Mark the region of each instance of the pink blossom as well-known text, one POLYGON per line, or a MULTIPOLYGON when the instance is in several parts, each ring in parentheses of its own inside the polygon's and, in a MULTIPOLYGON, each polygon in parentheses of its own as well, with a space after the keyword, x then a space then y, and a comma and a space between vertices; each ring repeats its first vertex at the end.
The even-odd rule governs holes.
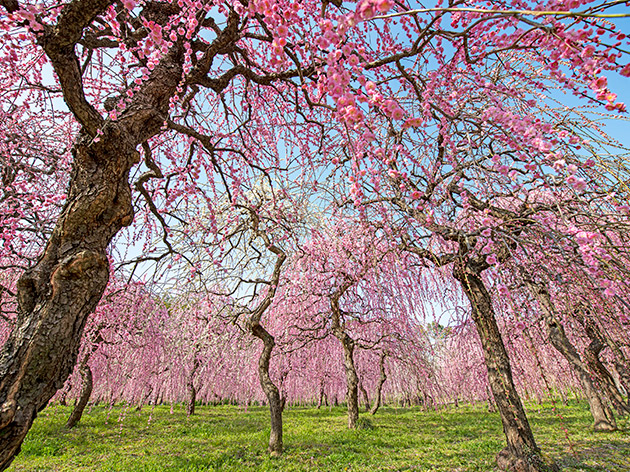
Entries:
POLYGON ((598 91, 603 90, 606 88, 607 84, 607 78, 603 76, 601 76, 596 79, 592 81, 590 85, 591 89, 598 91))

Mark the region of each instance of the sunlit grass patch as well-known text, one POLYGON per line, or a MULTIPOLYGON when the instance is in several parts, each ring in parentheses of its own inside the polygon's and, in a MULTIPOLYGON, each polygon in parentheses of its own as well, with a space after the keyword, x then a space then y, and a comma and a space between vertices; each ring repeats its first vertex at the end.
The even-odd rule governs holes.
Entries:
MULTIPOLYGON (((383 407, 377 415, 362 414, 362 428, 352 431, 346 428, 345 408, 288 408, 284 416, 285 454, 279 458, 270 458, 265 450, 269 432, 267 408, 261 407, 215 406, 199 407, 194 417, 187 417, 183 406, 176 404, 172 414, 170 406, 145 407, 140 411, 127 407, 93 406, 74 430, 68 430, 64 427, 70 407, 53 406, 42 411, 10 471, 63 471, 126 472, 189 471, 397 471, 488 472, 494 469, 494 455, 505 445, 500 420, 496 413, 488 413, 484 405, 424 411, 420 408, 383 407)), ((573 401, 569 406, 528 404, 528 414, 540 446, 568 471, 627 472, 630 468, 630 437, 628 419, 620 419, 621 430, 613 433, 591 433, 588 407, 573 401)))

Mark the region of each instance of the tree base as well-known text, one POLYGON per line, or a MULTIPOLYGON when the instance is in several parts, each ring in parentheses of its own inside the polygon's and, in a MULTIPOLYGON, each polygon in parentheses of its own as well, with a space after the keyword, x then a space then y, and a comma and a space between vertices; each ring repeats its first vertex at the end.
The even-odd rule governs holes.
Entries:
POLYGON ((593 428, 595 432, 612 432, 617 431, 617 427, 613 424, 607 421, 599 421, 595 423, 594 422, 593 428))
POLYGON ((559 468, 552 459, 544 457, 539 453, 524 454, 522 455, 516 454, 507 448, 505 448, 498 453, 496 458, 498 469, 509 472, 560 472, 559 468))

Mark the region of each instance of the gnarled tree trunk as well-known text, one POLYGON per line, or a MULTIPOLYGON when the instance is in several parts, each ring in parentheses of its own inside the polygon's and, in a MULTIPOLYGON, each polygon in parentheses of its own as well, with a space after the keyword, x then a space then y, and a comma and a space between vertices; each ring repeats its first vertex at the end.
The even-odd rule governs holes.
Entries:
POLYGON ((379 368, 380 374, 375 393, 373 406, 370 412, 373 415, 375 415, 379 408, 381 404, 382 400, 382 392, 383 386, 387 379, 385 367, 385 363, 386 353, 382 352, 380 356, 379 363, 379 368))
POLYGON ((82 126, 72 150, 73 162, 70 184, 65 205, 45 249, 34 266, 22 275, 17 285, 19 312, 17 324, 2 349, 0 356, 0 470, 7 468, 17 453, 37 414, 64 383, 75 364, 86 319, 95 308, 105 290, 109 277, 107 248, 113 237, 122 227, 131 224, 133 217, 128 171, 140 160, 136 147, 159 132, 168 111, 169 99, 174 93, 181 77, 183 48, 175 45, 156 67, 118 120, 106 122, 86 99, 83 91, 80 66, 74 50, 86 27, 112 4, 111 0, 71 1, 63 5, 55 27, 47 27, 38 40, 50 60, 59 80, 66 104, 82 126))
POLYGON ((538 302, 546 325, 550 341, 556 350, 566 359, 577 376, 583 391, 586 396, 593 419, 593 428, 597 431, 612 431, 617 429, 613 414, 604 402, 576 348, 572 345, 559 321, 555 319, 554 311, 549 292, 543 284, 535 282, 528 277, 524 277, 525 284, 538 302))
POLYGON ((187 415, 189 416, 194 415, 195 411, 195 405, 196 401, 197 391, 195 387, 194 382, 195 375, 200 365, 200 362, 198 358, 198 349, 199 348, 195 349, 193 364, 188 378, 187 385, 188 400, 187 401, 187 415))
POLYGON ((259 324, 251 326, 252 334, 263 341, 263 350, 260 355, 258 369, 261 386, 267 398, 269 403, 271 422, 271 429, 269 443, 269 452, 273 455, 280 455, 283 451, 283 438, 282 415, 284 407, 284 399, 281 398, 279 390, 273 382, 269 374, 269 367, 272 352, 275 346, 275 339, 259 324))
POLYGON ((596 320, 590 318, 578 310, 575 314, 577 319, 584 328, 589 338, 592 341, 597 339, 612 351, 614 367, 619 376, 619 383, 624 390, 627 396, 627 404, 630 408, 630 363, 616 341, 604 330, 602 330, 596 320))
POLYGON ((282 265, 286 259, 286 255, 283 249, 274 244, 267 233, 259 226, 260 221, 257 212, 249 208, 251 219, 251 227, 255 234, 263 240, 268 250, 276 255, 276 261, 267 292, 260 304, 253 310, 248 321, 248 326, 252 334, 263 342, 263 349, 259 358, 258 370, 261 386, 269 402, 271 425, 269 445, 269 452, 274 456, 281 455, 283 451, 282 413, 285 405, 285 399, 281 397, 279 390, 270 377, 269 368, 272 352, 275 346, 275 339, 261 324, 261 318, 271 304, 279 285, 282 265))
POLYGON ((355 430, 359 417, 358 394, 358 387, 359 381, 354 361, 354 357, 355 341, 347 334, 342 318, 345 313, 340 306, 340 298, 355 282, 348 278, 332 295, 330 299, 332 316, 332 333, 342 344, 344 355, 344 368, 347 386, 346 397, 348 416, 348 427, 355 430))
POLYGON ((630 409, 626 403, 622 395, 617 388, 617 386, 611 374, 602 362, 599 356, 605 345, 597 338, 589 336, 592 342, 586 348, 584 352, 584 357, 592 372, 594 372, 598 378, 600 388, 604 393, 620 415, 630 413, 630 409))
POLYGON ((89 361, 93 353, 97 350, 103 339, 98 329, 97 330, 92 341, 88 345, 87 349, 79 364, 79 370, 82 380, 82 385, 80 395, 66 424, 67 428, 73 428, 80 420, 91 395, 93 388, 93 377, 92 372, 89 366, 89 361))
POLYGON ((67 203, 44 252, 35 266, 24 273, 17 284, 20 313, 16 327, 3 347, 0 361, 0 469, 6 468, 16 454, 36 415, 63 384, 73 368, 77 357, 83 329, 88 315, 94 310, 104 291, 109 277, 109 266, 106 249, 115 233, 132 220, 131 193, 127 180, 131 164, 137 161, 137 153, 120 142, 110 130, 99 143, 89 143, 90 139, 82 133, 74 149, 74 165, 67 203))
POLYGON ((624 354, 615 341, 608 336, 604 335, 604 340, 613 353, 613 359, 615 370, 617 371, 619 378, 619 382, 626 395, 626 403, 629 408, 630 406, 630 364, 624 354))
POLYGON ((622 387, 627 391, 628 387, 627 383, 630 379, 628 379, 627 361, 623 353, 617 344, 604 331, 600 329, 595 320, 585 316, 578 311, 576 316, 586 333, 591 342, 584 351, 584 357, 591 370, 598 378, 600 382, 600 386, 619 414, 623 414, 630 413, 630 404, 626 403, 621 392, 620 392, 614 379, 609 371, 600 359, 600 353, 606 346, 612 350, 614 365, 619 375, 619 380, 622 387))
POLYGON ((453 275, 460 283, 464 292, 471 303, 472 314, 482 345, 491 390, 501 417, 503 428, 507 441, 507 447, 497 454, 497 465, 503 470, 519 472, 530 472, 555 471, 559 470, 553 462, 543 458, 534 438, 520 398, 514 385, 510 362, 496 321, 491 298, 481 278, 480 269, 475 265, 461 261, 453 266, 453 275))
POLYGON ((346 398, 348 417, 348 428, 352 429, 356 428, 359 416, 358 393, 358 387, 359 381, 354 362, 354 341, 347 333, 338 331, 335 335, 342 343, 344 355, 344 368, 347 385, 346 398))

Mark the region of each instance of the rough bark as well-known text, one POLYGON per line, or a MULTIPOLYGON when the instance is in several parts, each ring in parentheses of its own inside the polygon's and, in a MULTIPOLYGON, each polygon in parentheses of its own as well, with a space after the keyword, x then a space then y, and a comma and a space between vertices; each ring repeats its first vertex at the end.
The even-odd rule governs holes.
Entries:
POLYGON ((75 161, 68 201, 46 248, 36 265, 25 273, 18 282, 18 295, 20 310, 18 324, 3 347, 0 361, 0 469, 6 468, 16 454, 36 415, 61 386, 74 367, 79 347, 82 331, 89 313, 93 311, 107 285, 109 274, 106 248, 114 234, 132 219, 130 189, 126 181, 135 150, 122 152, 109 136, 96 145, 88 145, 83 134, 74 150, 75 161))
POLYGON ((16 326, 0 352, 0 470, 6 469, 17 453, 38 412, 43 409, 71 372, 76 361, 83 329, 88 315, 94 310, 104 291, 109 277, 109 266, 106 249, 114 235, 123 227, 130 224, 133 218, 129 172, 132 166, 139 161, 137 146, 159 132, 168 108, 169 99, 175 91, 182 73, 180 58, 184 49, 177 46, 158 65, 119 120, 107 123, 84 97, 80 68, 73 48, 88 25, 111 4, 111 0, 76 0, 63 6, 56 27, 47 26, 38 41, 50 59, 64 94, 64 100, 82 127, 72 150, 73 160, 71 177, 66 203, 44 250, 34 266, 25 272, 17 283, 19 313, 16 326), (97 131, 103 134, 96 140, 97 131))
POLYGON ((249 328, 252 334, 263 342, 263 349, 260 356, 258 369, 261 386, 268 400, 270 411, 271 428, 269 444, 269 452, 274 456, 281 455, 283 451, 282 424, 282 415, 285 404, 285 400, 281 396, 279 390, 270 377, 269 368, 272 352, 275 346, 275 339, 261 324, 261 318, 271 304, 279 285, 282 265, 286 259, 286 253, 279 247, 275 245, 265 231, 260 228, 258 214, 249 208, 251 219, 251 226, 256 236, 260 237, 269 251, 276 255, 276 261, 267 293, 261 302, 252 312, 248 322, 249 328))
POLYGON ((546 472, 559 470, 553 461, 544 458, 536 443, 522 404, 513 381, 510 362, 496 321, 491 298, 481 278, 481 270, 475 265, 460 260, 453 268, 453 275, 460 283, 464 292, 471 303, 472 314, 482 345, 491 390, 500 414, 508 446, 497 454, 497 464, 500 469, 517 472, 546 472))
POLYGON ((359 416, 358 393, 358 385, 359 381, 353 357, 355 345, 353 340, 345 333, 338 336, 342 344, 344 353, 344 368, 347 384, 346 399, 348 415, 348 427, 355 430, 359 416))
POLYGON ((387 379, 385 367, 385 361, 386 355, 385 353, 381 353, 379 361, 379 368, 380 374, 375 393, 374 398, 374 402, 370 414, 375 415, 379 408, 381 404, 382 400, 382 392, 383 386, 387 379))
POLYGON ((332 322, 332 333, 342 344, 344 355, 344 368, 347 384, 346 399, 348 415, 348 426, 351 430, 356 428, 359 415, 358 396, 358 387, 359 381, 354 361, 354 357, 355 342, 348 334, 342 321, 342 317, 344 313, 340 306, 340 297, 352 286, 353 281, 348 278, 333 294, 330 299, 331 304, 332 322))
POLYGON ((578 352, 566 335, 562 325, 556 318, 549 292, 544 284, 532 281, 529 277, 524 277, 525 283, 531 293, 538 302, 542 315, 547 327, 548 335, 552 345, 567 361, 577 376, 583 391, 586 396, 593 419, 593 428, 597 431, 611 431, 616 430, 616 423, 612 413, 603 400, 578 352))
POLYGON ((82 386, 80 395, 67 421, 66 426, 68 428, 73 428, 79 422, 88 403, 93 389, 93 377, 92 372, 87 362, 80 369, 82 380, 82 386))
POLYGON ((270 412, 271 424, 271 429, 269 443, 269 452, 273 455, 280 455, 283 451, 283 438, 282 415, 284 407, 284 402, 280 395, 279 390, 273 382, 269 374, 269 366, 272 352, 275 346, 275 340, 260 324, 251 326, 252 334, 263 341, 263 350, 260 355, 258 369, 261 386, 268 400, 270 412))

